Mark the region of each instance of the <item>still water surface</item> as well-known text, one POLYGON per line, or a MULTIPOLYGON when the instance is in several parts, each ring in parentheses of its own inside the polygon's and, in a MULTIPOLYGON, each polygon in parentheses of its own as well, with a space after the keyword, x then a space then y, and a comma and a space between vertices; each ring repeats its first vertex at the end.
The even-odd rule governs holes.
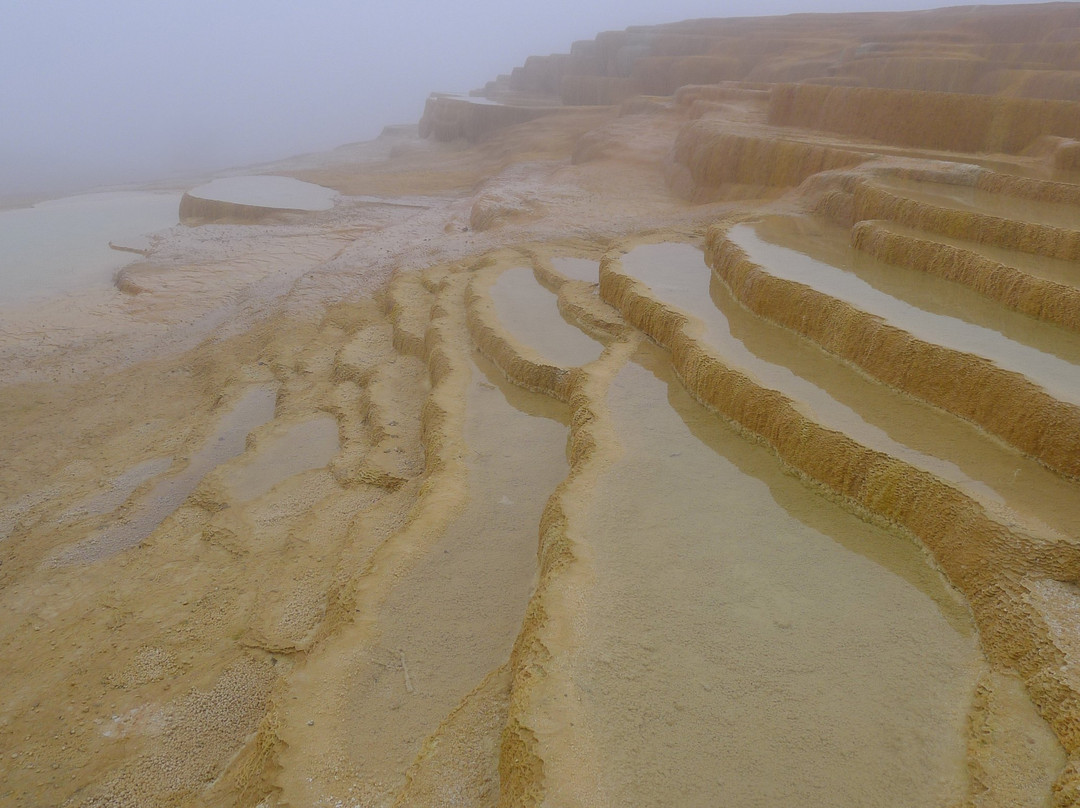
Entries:
POLYGON ((108 287, 115 271, 137 257, 131 253, 111 250, 109 242, 124 246, 141 246, 145 236, 177 224, 180 193, 170 192, 124 191, 87 194, 43 202, 32 207, 0 211, 0 307, 82 289, 108 287))

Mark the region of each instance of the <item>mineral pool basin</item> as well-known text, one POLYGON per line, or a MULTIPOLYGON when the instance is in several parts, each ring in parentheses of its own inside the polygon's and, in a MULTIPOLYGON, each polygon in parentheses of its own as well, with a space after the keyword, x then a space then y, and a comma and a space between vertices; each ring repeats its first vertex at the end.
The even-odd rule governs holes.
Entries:
POLYGON ((1061 533, 1074 536, 1080 520, 1080 490, 1072 483, 966 421, 866 377, 844 362, 814 346, 795 332, 755 315, 738 303, 705 263, 702 251, 690 244, 669 242, 636 246, 620 258, 620 271, 644 283, 651 298, 689 314, 701 327, 700 341, 730 367, 789 398, 795 406, 825 427, 841 431, 866 446, 898 458, 945 479, 992 509, 1006 507, 1032 527, 1044 524, 1061 533))
POLYGON ((984 668, 966 609, 915 545, 903 537, 871 526, 822 498, 783 471, 771 452, 742 438, 692 400, 673 375, 666 352, 649 343, 614 380, 607 401, 623 454, 599 477, 583 533, 595 582, 584 592, 569 664, 579 715, 553 765, 587 791, 580 804, 640 806, 931 806, 959 802, 967 789, 968 711, 977 677, 984 668))
POLYGON ((745 374, 761 385, 783 393, 803 412, 822 425, 849 435, 864 445, 898 457, 956 483, 984 498, 1000 502, 1000 497, 989 487, 968 475, 956 465, 894 439, 887 430, 874 422, 873 417, 882 408, 881 395, 887 400, 896 397, 881 385, 873 386, 837 362, 829 360, 784 330, 758 318, 745 318, 741 309, 729 307, 719 308, 711 293, 711 273, 700 250, 688 244, 663 243, 639 246, 621 258, 623 271, 648 285, 653 298, 690 314, 703 326, 702 341, 732 368, 745 374), (804 364, 820 365, 823 357, 834 373, 828 387, 843 386, 844 399, 855 404, 853 398, 879 394, 873 405, 852 407, 820 385, 822 372, 812 381, 801 375, 804 364), (734 335, 728 313, 751 323, 757 339, 756 352, 747 346, 745 338, 734 335))
POLYGON ((288 177, 276 176, 242 176, 217 179, 189 191, 187 195, 200 199, 233 204, 274 209, 315 212, 331 209, 338 196, 337 191, 288 177))
POLYGON ((403 687, 381 699, 377 694, 386 692, 378 672, 348 695, 348 708, 354 728, 363 727, 364 733, 351 736, 376 738, 378 743, 357 745, 352 754, 359 771, 380 770, 371 759, 390 759, 384 777, 401 771, 400 761, 414 759, 423 742, 485 677, 509 659, 535 582, 537 531, 547 499, 569 471, 565 453, 568 413, 564 404, 511 385, 491 363, 477 355, 467 395, 465 428, 468 502, 420 562, 396 584, 380 614, 380 640, 383 647, 398 649, 408 658, 417 689, 427 692, 429 679, 437 677, 439 684, 423 696, 425 706, 399 711, 400 699, 410 697, 403 687))
POLYGON ((550 361, 562 367, 571 367, 583 365, 597 358, 603 349, 603 344, 587 335, 564 318, 558 308, 557 297, 539 284, 530 268, 516 267, 503 271, 490 288, 490 294, 500 321, 505 329, 520 342, 529 346, 550 361))
MULTIPOLYGON (((967 286, 918 269, 885 263, 863 253, 850 245, 850 230, 813 218, 801 216, 769 216, 754 225, 758 237, 766 242, 798 252, 857 277, 878 291, 925 311, 995 331, 1013 341, 1042 352, 1055 355, 1075 365, 1080 363, 1080 334, 1011 309, 980 294, 967 286)), ((1053 260, 1017 253, 1026 258, 1026 264, 1071 264, 1075 282, 1080 280, 1080 263, 1053 260)), ((925 238, 920 232, 916 237, 925 238)))
POLYGON ((960 210, 968 210, 997 217, 1072 230, 1080 230, 1080 207, 1057 203, 1028 200, 999 193, 984 191, 968 186, 921 181, 898 177, 876 178, 873 184, 900 196, 934 205, 960 210))
POLYGON ((885 220, 873 220, 876 226, 889 232, 906 236, 925 241, 935 242, 977 253, 993 261, 1019 270, 1033 276, 1076 288, 1080 288, 1080 262, 1052 258, 965 240, 914 228, 896 222, 885 220))
POLYGON ((957 318, 929 312, 874 287, 846 267, 819 260, 797 250, 770 242, 759 232, 757 224, 746 223, 732 227, 727 236, 729 241, 744 251, 751 261, 772 275, 809 286, 820 292, 851 304, 862 311, 875 315, 919 339, 958 351, 984 357, 1004 369, 1024 375, 1055 397, 1071 404, 1080 405, 1080 365, 1012 340, 992 328, 976 325, 957 318))
POLYGON ((115 271, 133 260, 133 254, 110 249, 109 242, 129 247, 132 242, 141 243, 145 236, 177 224, 180 194, 171 192, 110 192, 79 195, 40 203, 31 207, 0 211, 0 306, 92 288, 110 288, 115 271))
POLYGON ((502 103, 485 97, 450 93, 433 93, 431 97, 438 100, 455 101, 474 105, 485 106, 505 106, 502 103))

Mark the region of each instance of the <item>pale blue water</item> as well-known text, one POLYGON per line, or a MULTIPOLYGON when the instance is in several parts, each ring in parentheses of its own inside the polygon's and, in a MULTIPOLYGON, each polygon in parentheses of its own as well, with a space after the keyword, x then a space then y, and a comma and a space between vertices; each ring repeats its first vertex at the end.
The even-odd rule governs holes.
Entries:
POLYGON ((111 250, 108 243, 138 247, 146 235, 177 225, 180 194, 175 192, 122 191, 79 195, 40 203, 32 207, 0 211, 0 307, 83 289, 108 287, 116 270, 139 257, 135 254, 111 250))

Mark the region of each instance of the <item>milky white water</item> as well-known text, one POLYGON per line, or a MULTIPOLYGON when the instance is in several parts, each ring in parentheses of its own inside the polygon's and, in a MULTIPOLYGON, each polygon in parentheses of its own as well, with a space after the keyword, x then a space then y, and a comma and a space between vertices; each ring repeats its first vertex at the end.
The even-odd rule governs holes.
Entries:
POLYGON ((288 177, 272 176, 243 176, 217 179, 189 191, 190 195, 198 198, 261 207, 311 211, 327 210, 333 207, 337 192, 327 188, 288 177))
POLYGON ((110 286, 115 271, 136 258, 130 253, 109 248, 110 241, 120 246, 137 246, 144 242, 145 236, 177 224, 180 194, 172 192, 125 191, 87 194, 43 202, 32 207, 0 211, 0 306, 81 289, 110 286))

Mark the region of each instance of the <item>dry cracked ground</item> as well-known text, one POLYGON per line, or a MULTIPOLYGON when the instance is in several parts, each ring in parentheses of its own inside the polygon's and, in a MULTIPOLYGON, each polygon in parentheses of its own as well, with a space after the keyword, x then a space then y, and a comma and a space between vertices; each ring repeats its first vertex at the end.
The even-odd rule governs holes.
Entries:
POLYGON ((186 224, 159 234, 110 289, 3 311, 0 332, 0 805, 29 806, 1068 806, 1080 804, 1080 15, 1075 3, 911 13, 707 21, 602 34, 562 55, 537 58, 485 88, 491 103, 434 96, 419 127, 390 130, 378 140, 259 169, 339 190, 333 210, 258 219, 250 209, 196 205, 186 224))

